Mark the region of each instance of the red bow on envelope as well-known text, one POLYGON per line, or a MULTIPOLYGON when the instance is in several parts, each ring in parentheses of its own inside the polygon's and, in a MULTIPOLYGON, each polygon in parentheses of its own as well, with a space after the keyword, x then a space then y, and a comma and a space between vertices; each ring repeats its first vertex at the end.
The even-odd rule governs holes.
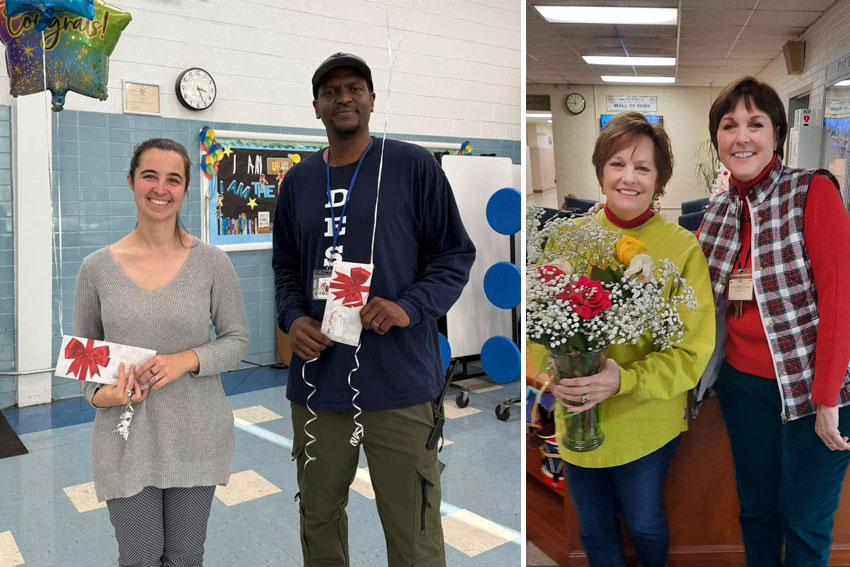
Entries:
POLYGON ((72 360, 68 373, 74 375, 80 380, 86 380, 88 375, 95 376, 99 376, 99 371, 98 366, 104 367, 109 364, 109 346, 104 346, 93 348, 93 339, 88 339, 85 347, 78 339, 71 339, 65 349, 65 358, 72 360))
POLYGON ((337 273, 336 278, 330 284, 330 288, 332 292, 337 300, 342 300, 343 306, 350 307, 359 307, 363 305, 364 301, 364 294, 368 294, 369 290, 369 286, 363 285, 370 277, 370 272, 362 268, 352 268, 350 276, 343 273, 337 273))

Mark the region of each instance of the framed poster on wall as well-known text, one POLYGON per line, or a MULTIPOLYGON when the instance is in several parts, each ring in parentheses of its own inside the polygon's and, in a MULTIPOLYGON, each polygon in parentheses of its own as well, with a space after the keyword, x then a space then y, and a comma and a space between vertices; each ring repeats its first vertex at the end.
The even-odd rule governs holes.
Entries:
MULTIPOLYGON (((327 138, 323 136, 295 135, 215 130, 216 142, 224 146, 225 154, 218 164, 218 172, 210 180, 201 174, 202 234, 205 241, 228 251, 271 249, 275 203, 284 178, 291 167, 327 146, 327 138)), ((460 143, 410 141, 434 152, 458 152, 461 147, 460 143)))
POLYGON ((218 164, 218 172, 211 180, 201 176, 203 235, 205 241, 229 251, 270 249, 272 245, 272 230, 276 200, 286 174, 291 167, 327 145, 327 139, 323 136, 299 136, 216 130, 216 142, 225 147, 225 155, 218 164))

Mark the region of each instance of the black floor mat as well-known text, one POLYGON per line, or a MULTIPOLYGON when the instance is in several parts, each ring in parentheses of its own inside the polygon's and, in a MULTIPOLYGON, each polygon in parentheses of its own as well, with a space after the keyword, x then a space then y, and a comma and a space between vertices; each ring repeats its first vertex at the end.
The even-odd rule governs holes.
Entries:
POLYGON ((27 449, 1 412, 0 413, 0 459, 10 457, 16 456, 28 453, 27 449))

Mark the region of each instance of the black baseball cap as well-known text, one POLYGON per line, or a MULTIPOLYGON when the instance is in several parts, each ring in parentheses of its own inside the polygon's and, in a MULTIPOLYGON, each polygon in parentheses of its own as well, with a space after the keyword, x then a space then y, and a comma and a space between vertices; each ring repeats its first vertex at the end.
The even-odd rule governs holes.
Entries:
POLYGON ((313 74, 312 81, 312 85, 314 100, 317 99, 318 89, 322 79, 327 73, 334 69, 341 67, 350 67, 362 74, 367 81, 370 92, 374 92, 371 70, 365 61, 361 58, 350 53, 339 52, 333 54, 323 61, 313 74))

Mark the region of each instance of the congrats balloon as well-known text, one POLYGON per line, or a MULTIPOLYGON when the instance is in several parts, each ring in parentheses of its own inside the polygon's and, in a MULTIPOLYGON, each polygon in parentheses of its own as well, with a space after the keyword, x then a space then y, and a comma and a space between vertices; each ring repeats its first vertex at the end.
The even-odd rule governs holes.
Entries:
POLYGON ((6 0, 6 12, 9 16, 13 16, 29 12, 39 12, 43 17, 34 31, 42 31, 53 17, 56 13, 72 13, 93 20, 95 17, 94 4, 94 0, 43 0, 39 1, 27 0, 6 0))
POLYGON ((5 1, 0 0, 0 40, 6 47, 6 65, 10 80, 10 95, 17 96, 41 92, 47 89, 52 92, 53 111, 61 111, 68 90, 102 100, 107 99, 107 88, 109 56, 113 51, 122 32, 132 19, 130 14, 106 4, 100 0, 94 2, 95 16, 93 20, 71 13, 63 13, 53 16, 42 33, 34 31, 44 17, 38 13, 28 13, 16 16, 7 16, 5 9, 5 1), (43 58, 46 62, 46 74, 43 62, 43 58))

